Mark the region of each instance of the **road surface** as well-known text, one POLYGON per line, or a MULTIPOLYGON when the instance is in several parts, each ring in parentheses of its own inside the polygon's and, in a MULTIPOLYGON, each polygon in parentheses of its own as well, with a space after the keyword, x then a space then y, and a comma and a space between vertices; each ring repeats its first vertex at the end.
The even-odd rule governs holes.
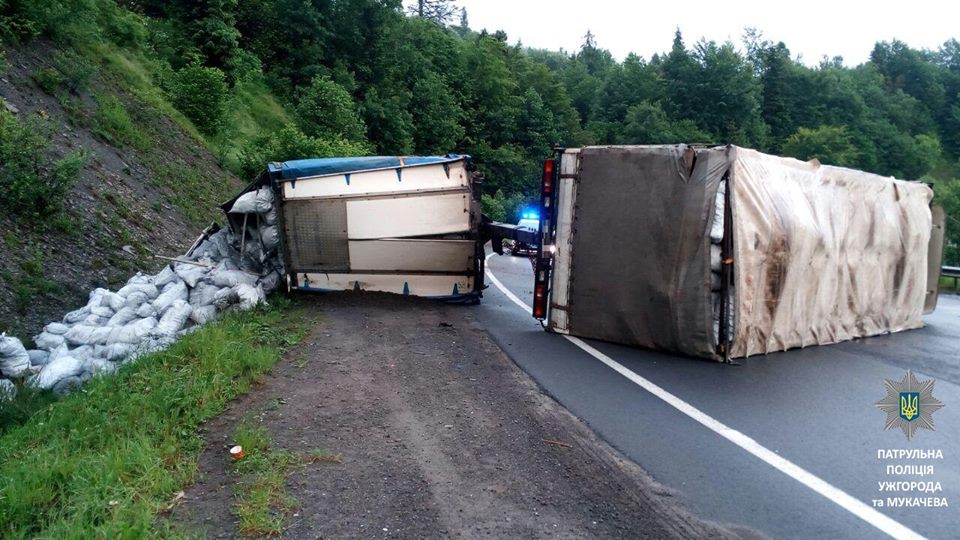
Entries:
POLYGON ((488 259, 488 271, 514 298, 492 283, 476 313, 500 346, 547 392, 660 482, 674 489, 691 510, 706 519, 749 526, 775 538, 861 538, 900 537, 957 538, 960 530, 960 297, 941 296, 937 312, 925 317, 925 329, 750 358, 737 367, 590 340, 581 342, 597 354, 592 354, 565 337, 545 332, 517 302, 529 305, 532 294, 532 269, 526 258, 494 255, 488 259), (908 367, 922 379, 936 378, 934 396, 946 405, 934 415, 936 431, 921 430, 910 443, 900 430, 883 431, 885 415, 873 405, 884 396, 884 379, 901 379, 908 367), (877 508, 872 501, 889 497, 946 498, 949 507, 877 508), (880 481, 939 482, 942 492, 880 492, 880 481), (879 449, 942 450, 943 459, 878 459, 879 449), (887 465, 933 465, 932 476, 888 476, 887 465), (620 373, 597 357, 604 357, 623 367, 620 373))

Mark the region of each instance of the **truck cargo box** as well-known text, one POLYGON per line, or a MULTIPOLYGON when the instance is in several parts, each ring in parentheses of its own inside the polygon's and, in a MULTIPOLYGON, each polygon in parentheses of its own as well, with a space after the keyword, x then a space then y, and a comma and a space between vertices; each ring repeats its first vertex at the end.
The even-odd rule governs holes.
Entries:
POLYGON ((545 197, 544 242, 551 270, 547 325, 551 331, 715 359, 747 356, 921 327, 921 315, 935 307, 943 235, 930 235, 935 214, 942 220, 942 212, 931 212, 932 190, 926 185, 848 169, 768 155, 735 146, 704 148, 677 146, 590 147, 562 151, 549 196, 545 197))
MULTIPOLYGON (((245 192, 268 188, 275 194, 280 230, 280 256, 289 289, 317 291, 342 290, 370 290, 467 301, 478 300, 482 286, 482 248, 479 241, 480 213, 472 176, 468 170, 469 155, 417 157, 367 157, 308 159, 271 164, 245 192)), ((241 215, 227 212, 233 230, 251 228, 241 215)), ((228 211, 236 198, 222 205, 228 211)))

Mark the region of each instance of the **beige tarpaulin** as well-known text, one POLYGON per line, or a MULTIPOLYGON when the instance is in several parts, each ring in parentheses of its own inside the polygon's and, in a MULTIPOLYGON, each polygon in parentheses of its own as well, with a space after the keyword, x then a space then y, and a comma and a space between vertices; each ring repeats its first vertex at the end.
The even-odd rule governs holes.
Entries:
POLYGON ((580 151, 573 225, 567 315, 570 334, 698 356, 717 358, 720 286, 711 280, 711 250, 719 257, 720 247, 709 238, 715 217, 714 203, 725 181, 729 183, 732 217, 728 229, 733 234, 732 268, 733 336, 730 356, 740 357, 920 327, 927 290, 928 243, 931 233, 931 189, 925 185, 852 170, 772 156, 736 147, 695 148, 679 146, 586 147, 580 151))
POLYGON ((922 327, 921 318, 926 292, 928 246, 931 230, 931 188, 921 183, 907 182, 858 171, 766 155, 752 150, 733 147, 723 150, 730 156, 735 262, 736 333, 731 352, 733 356, 745 356, 922 327))

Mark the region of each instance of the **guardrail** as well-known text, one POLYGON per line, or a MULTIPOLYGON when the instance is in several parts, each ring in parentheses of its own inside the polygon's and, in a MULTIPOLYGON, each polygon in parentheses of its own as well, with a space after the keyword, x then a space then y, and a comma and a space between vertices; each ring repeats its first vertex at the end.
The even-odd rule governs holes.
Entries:
POLYGON ((942 266, 941 271, 941 276, 944 277, 952 278, 953 280, 954 289, 958 289, 958 282, 960 282, 960 267, 942 266))

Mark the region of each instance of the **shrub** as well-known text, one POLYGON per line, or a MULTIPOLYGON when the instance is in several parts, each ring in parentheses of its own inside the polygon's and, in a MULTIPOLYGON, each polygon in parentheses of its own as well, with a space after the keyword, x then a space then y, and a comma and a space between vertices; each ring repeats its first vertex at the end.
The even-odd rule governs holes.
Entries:
POLYGON ((94 98, 98 106, 95 116, 95 123, 94 132, 115 146, 122 146, 127 145, 141 150, 146 149, 149 143, 148 139, 133 122, 122 103, 113 95, 99 95, 94 98))
POLYGON ((52 95, 57 92, 64 82, 63 76, 55 68, 44 68, 36 71, 31 74, 31 78, 38 87, 45 92, 52 95))
POLYGON ((317 77, 312 80, 310 85, 299 92, 296 108, 296 120, 301 130, 307 135, 327 139, 340 138, 349 141, 365 141, 366 128, 357 111, 353 99, 345 89, 327 77, 317 77))
POLYGON ((75 152, 59 159, 51 157, 51 127, 47 121, 33 115, 22 123, 8 111, 0 109, 0 205, 13 215, 43 217, 50 216, 61 209, 64 198, 86 161, 86 155, 82 152, 75 152))
POLYGON ((191 120, 200 131, 206 134, 215 134, 222 123, 225 111, 225 105, 229 96, 229 92, 224 73, 216 68, 204 67, 198 64, 192 64, 181 69, 173 74, 172 79, 167 86, 168 92, 175 107, 191 120))
POLYGON ((57 54, 54 61, 54 67, 59 72, 62 77, 62 83, 70 92, 77 93, 87 89, 92 78, 96 72, 94 64, 86 58, 71 52, 57 54))
POLYGON ((260 172, 269 162, 308 158, 346 156, 359 156, 369 154, 372 150, 368 144, 347 141, 341 138, 322 139, 304 134, 295 126, 289 125, 279 130, 257 138, 243 149, 241 157, 241 174, 246 178, 251 178, 260 172))

